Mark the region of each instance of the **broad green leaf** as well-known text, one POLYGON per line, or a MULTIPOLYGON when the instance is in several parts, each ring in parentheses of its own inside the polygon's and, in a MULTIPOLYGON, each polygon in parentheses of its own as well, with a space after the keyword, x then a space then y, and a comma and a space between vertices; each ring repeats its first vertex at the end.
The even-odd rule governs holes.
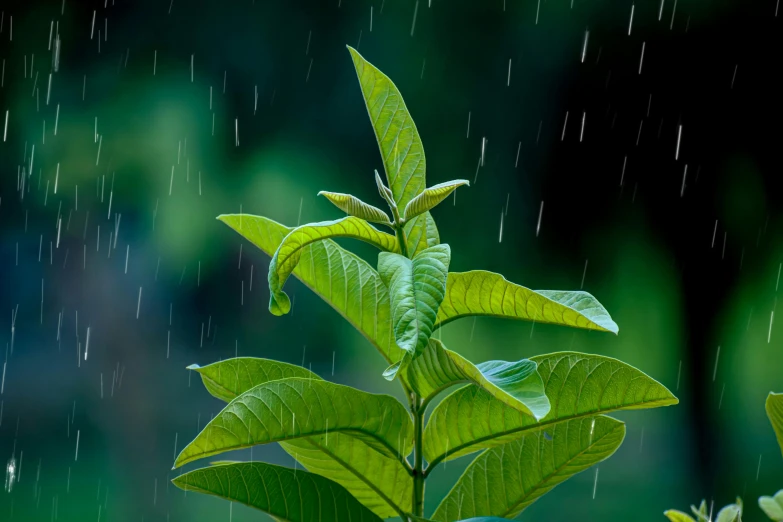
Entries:
POLYGON ((405 375, 410 388, 418 393, 427 402, 442 390, 459 383, 472 383, 484 390, 497 400, 520 412, 537 420, 543 418, 550 410, 549 401, 545 394, 543 381, 536 370, 536 363, 525 359, 513 363, 502 361, 489 361, 475 365, 458 354, 445 348, 440 341, 431 338, 426 349, 406 367, 405 375))
MULTIPOLYGON (((335 481, 344 487, 364 505, 381 517, 397 516, 399 510, 409 510, 412 491, 412 479, 407 470, 399 461, 382 455, 356 438, 344 433, 331 433, 323 435, 291 440, 279 444, 310 471, 335 481)), ((227 402, 260 384, 289 377, 306 377, 314 379, 321 379, 318 375, 298 366, 263 359, 247 358, 237 358, 194 369, 200 372, 207 388, 214 396, 227 402)))
POLYGON ((413 427, 405 407, 394 398, 386 395, 375 395, 352 388, 316 379, 289 378, 264 383, 242 394, 232 401, 208 423, 199 435, 185 447, 175 461, 175 468, 196 460, 232 450, 247 448, 256 445, 336 432, 345 432, 362 440, 377 451, 401 461, 412 449, 413 427))
POLYGON ((502 275, 486 271, 471 271, 462 273, 449 273, 446 296, 438 314, 436 328, 456 319, 468 316, 490 316, 555 324, 587 329, 618 333, 618 327, 603 306, 590 293, 579 291, 551 291, 543 290, 535 291, 507 281, 502 275))
POLYGON ((770 421, 772 425, 782 452, 783 452, 783 393, 770 393, 767 398, 765 408, 770 421))
MULTIPOLYGON (((324 240, 310 245, 301 251, 301 257, 293 274, 339 313, 374 345, 389 364, 401 360, 403 352, 395 343, 392 331, 388 292, 375 269, 356 255, 344 249, 331 240, 324 240)), ((219 216, 218 218, 267 254, 272 256, 291 229, 265 217, 241 214, 219 216)))
POLYGON ((773 497, 765 496, 760 497, 758 501, 760 507, 765 514, 774 522, 783 522, 783 490, 779 490, 773 497))
POLYGON ((271 294, 269 309, 274 315, 282 315, 288 313, 291 305, 288 297, 282 289, 287 279, 299 263, 302 255, 302 249, 310 244, 336 237, 347 237, 362 240, 371 244, 384 251, 399 253, 399 245, 395 236, 378 231, 365 221, 352 216, 336 220, 309 224, 298 227, 290 232, 281 242, 272 258, 269 268, 268 281, 271 294))
POLYGON ((436 522, 446 522, 464 517, 493 516, 513 518, 541 496, 572 476, 602 461, 612 455, 621 444, 625 435, 625 425, 621 422, 605 416, 572 420, 552 427, 552 440, 547 440, 542 431, 526 434, 523 438, 484 452, 471 463, 453 488, 443 500, 432 517, 436 522))
POLYGON ((412 354, 421 352, 425 348, 433 330, 433 325, 445 292, 447 275, 450 258, 450 247, 446 244, 431 247, 420 252, 412 259, 395 253, 383 252, 379 254, 378 271, 384 283, 389 290, 395 339, 399 347, 412 354))
POLYGON ((246 357, 240 357, 222 361, 202 367, 196 364, 187 367, 199 373, 206 388, 213 396, 228 403, 242 393, 260 384, 276 380, 293 377, 320 379, 316 374, 302 367, 274 360, 246 357))
POLYGON ((404 218, 406 221, 426 212, 435 207, 451 194, 455 190, 459 187, 464 185, 469 186, 469 181, 460 179, 441 183, 428 188, 409 201, 404 210, 404 218))
POLYGON ((742 517, 743 506, 740 498, 738 496, 736 503, 725 506, 719 511, 714 522, 740 522, 742 517))
POLYGON ((619 410, 652 408, 677 404, 678 400, 668 389, 640 371, 620 361, 607 357, 570 352, 561 352, 530 358, 538 365, 537 370, 543 381, 551 406, 549 414, 538 422, 500 401, 476 386, 469 386, 458 390, 446 397, 433 411, 424 433, 424 456, 431 465, 485 448, 490 448, 523 436, 533 431, 551 430, 564 422, 619 410), (463 419, 472 419, 466 424, 463 419))
MULTIPOLYGON (((426 159, 421 139, 399 91, 392 81, 383 73, 363 58, 355 49, 348 47, 351 54, 365 103, 379 147, 389 185, 398 209, 404 209, 410 200, 422 192, 426 186, 426 159)), ((434 222, 427 212, 424 219, 418 219, 408 222, 405 227, 410 255, 439 242, 437 230, 434 222)))
POLYGON ((391 226, 391 222, 389 216, 382 210, 364 202, 352 195, 324 191, 320 191, 317 195, 322 195, 341 210, 348 214, 370 222, 391 226))
POLYGON ((382 455, 358 439, 343 433, 330 433, 326 435, 281 442, 281 446, 309 471, 331 479, 345 487, 354 497, 380 517, 385 518, 397 516, 402 512, 410 511, 413 486, 413 480, 407 469, 402 466, 398 460, 382 455))
POLYGON ((295 522, 379 522, 383 520, 358 502, 340 485, 321 476, 307 472, 259 462, 244 462, 218 465, 195 470, 176 477, 171 481, 180 489, 208 494, 259 509, 282 521, 295 522))
POLYGON ((663 513, 671 522, 696 522, 691 516, 687 514, 677 510, 668 510, 663 513))

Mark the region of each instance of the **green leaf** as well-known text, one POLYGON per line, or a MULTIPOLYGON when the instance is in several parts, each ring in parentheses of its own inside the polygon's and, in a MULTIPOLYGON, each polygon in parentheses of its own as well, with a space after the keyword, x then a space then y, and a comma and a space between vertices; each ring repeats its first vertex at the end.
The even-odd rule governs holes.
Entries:
POLYGON ((260 384, 271 381, 293 377, 320 379, 316 374, 302 367, 278 361, 258 358, 242 357, 225 360, 202 367, 196 364, 187 367, 199 373, 205 386, 211 395, 228 403, 242 393, 260 384))
POLYGON ((408 202, 404 211, 404 218, 406 221, 426 212, 435 207, 451 194, 455 190, 462 185, 469 186, 469 181, 460 179, 446 182, 435 185, 426 189, 408 202))
POLYGON ((176 477, 171 481, 178 487, 186 491, 195 491, 211 495, 259 509, 277 518, 290 522, 379 522, 383 520, 352 497, 345 488, 321 476, 307 472, 259 462, 245 462, 219 465, 195 470, 176 477))
MULTIPOLYGON (((389 364, 401 360, 403 352, 396 344, 392 333, 388 291, 373 267, 354 254, 344 249, 330 239, 310 244, 308 248, 301 250, 301 257, 293 274, 339 313, 374 345, 389 364)), ((219 216, 218 218, 267 254, 272 256, 291 229, 265 217, 241 214, 219 216)))
POLYGON ((767 398, 765 407, 769 419, 772 425, 782 452, 783 454, 783 393, 770 393, 767 398))
MULTIPOLYGON (((611 456, 621 444, 625 435, 625 425, 621 422, 605 416, 572 420, 552 427, 553 440, 547 440, 542 431, 527 434, 520 439, 484 452, 471 463, 453 488, 443 500, 432 517, 436 522, 446 522, 464 517, 487 516, 514 517, 545 493, 572 476, 611 456)), ((470 425, 477 420, 471 419, 470 425)))
POLYGON ((389 216, 382 210, 364 202, 352 195, 324 191, 320 191, 317 195, 322 195, 341 210, 348 214, 370 222, 378 223, 384 225, 391 226, 391 222, 389 216))
POLYGON ((579 291, 535 291, 507 281, 502 275, 486 271, 472 271, 461 273, 449 273, 446 296, 438 314, 436 328, 461 317, 481 315, 556 324, 580 328, 618 333, 618 327, 603 306, 590 293, 579 291))
POLYGON ((476 386, 469 386, 458 390, 446 397, 433 411, 424 433, 424 456, 431 465, 485 448, 490 448, 533 432, 548 431, 568 420, 579 419, 619 410, 652 408, 677 404, 678 400, 668 389, 640 371, 620 361, 607 357, 570 352, 561 352, 530 358, 538 365, 537 370, 543 381, 551 406, 549 414, 538 422, 500 401, 476 386), (466 424, 463 419, 472 419, 466 424))
POLYGON ((760 497, 758 500, 759 505, 763 512, 774 522, 783 522, 783 490, 779 490, 773 497, 765 496, 760 497))
POLYGON ((413 427, 405 407, 394 398, 386 395, 375 395, 352 388, 316 379, 290 378, 264 383, 243 393, 227 405, 177 457, 175 468, 196 460, 232 450, 247 448, 256 445, 336 432, 345 432, 360 439, 371 447, 387 456, 396 458, 402 463, 412 447, 413 427))
POLYGON ((356 438, 343 433, 330 433, 326 435, 281 442, 283 449, 296 459, 309 471, 331 479, 343 486, 361 503, 382 518, 394 517, 410 511, 413 486, 413 480, 407 469, 397 460, 383 455, 356 438))
POLYGON ((677 510, 668 510, 663 513, 671 522, 696 522, 692 517, 687 514, 677 510))
POLYGON ((476 385, 497 400, 520 412, 537 420, 543 418, 550 410, 549 401, 545 394, 543 381, 536 370, 537 364, 525 359, 511 363, 503 361, 489 361, 475 365, 458 354, 445 348, 441 342, 431 338, 426 349, 407 366, 405 374, 409 386, 428 402, 439 392, 455 384, 468 382, 476 385))
POLYGON ((406 234, 409 255, 413 257, 423 250, 438 245, 440 241, 439 233, 434 220, 428 211, 418 216, 407 222, 404 227, 406 234))
POLYGON ((694 505, 691 505, 691 512, 695 515, 698 522, 710 522, 711 515, 708 511, 706 500, 703 498, 698 508, 694 505))
POLYGON ((378 271, 384 283, 389 290, 395 339, 399 347, 412 354, 417 353, 425 348, 433 330, 433 324, 444 296, 450 256, 450 247, 446 244, 431 247, 420 252, 412 259, 393 253, 383 252, 379 254, 378 271))
MULTIPOLYGON (((383 73, 363 58, 355 49, 348 47, 351 54, 365 103, 382 156, 387 179, 397 207, 403 210, 410 200, 422 192, 426 186, 426 159, 421 139, 399 91, 392 81, 383 73)), ((438 234, 434 222, 427 212, 424 218, 408 222, 404 228, 408 237, 408 249, 412 256, 421 249, 438 244, 438 234)))
POLYGON ((336 220, 309 224, 298 227, 290 232, 283 240, 277 249, 269 266, 268 281, 271 293, 269 308, 274 315, 283 315, 290 311, 290 300, 282 289, 287 279, 299 263, 303 248, 313 243, 336 237, 346 237, 363 240, 384 251, 399 253, 399 245, 395 236, 380 232, 363 220, 352 216, 336 220))
POLYGON ((738 496, 736 503, 728 505, 721 509, 718 513, 715 522, 740 522, 742 517, 743 507, 741 499, 738 496))
MULTIPOLYGON (((381 517, 391 517, 410 509, 412 490, 412 479, 407 469, 396 459, 385 457, 356 438, 344 433, 331 433, 321 436, 313 436, 279 443, 283 448, 310 471, 335 481, 344 487, 364 505, 381 517)), ((321 379, 318 375, 298 366, 264 359, 246 358, 235 358, 203 367, 191 367, 200 373, 208 390, 216 397, 228 402, 259 384, 283 378, 300 376, 315 379, 321 379)))

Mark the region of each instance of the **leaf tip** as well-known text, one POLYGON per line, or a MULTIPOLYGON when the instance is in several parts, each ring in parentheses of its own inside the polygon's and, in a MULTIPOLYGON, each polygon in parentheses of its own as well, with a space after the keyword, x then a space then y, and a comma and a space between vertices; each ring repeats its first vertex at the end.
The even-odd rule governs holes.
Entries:
POLYGON ((201 369, 200 365, 194 363, 186 367, 186 369, 195 371, 199 371, 201 369))
POLYGON ((270 295, 269 309, 272 314, 277 316, 281 316, 286 314, 290 311, 291 305, 290 300, 285 292, 279 292, 278 294, 274 294, 270 295))

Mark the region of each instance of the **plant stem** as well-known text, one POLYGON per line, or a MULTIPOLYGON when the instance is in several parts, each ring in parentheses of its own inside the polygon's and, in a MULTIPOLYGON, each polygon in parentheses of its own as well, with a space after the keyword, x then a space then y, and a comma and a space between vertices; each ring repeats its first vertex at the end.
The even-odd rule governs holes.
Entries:
POLYGON ((401 254, 406 257, 408 257, 407 240, 405 232, 403 226, 397 225, 395 228, 396 234, 401 251, 401 254))
POLYGON ((423 467, 423 434, 424 410, 421 398, 415 393, 412 407, 412 411, 414 418, 414 441, 413 500, 413 513, 415 516, 422 517, 424 508, 424 494, 425 478, 423 467))

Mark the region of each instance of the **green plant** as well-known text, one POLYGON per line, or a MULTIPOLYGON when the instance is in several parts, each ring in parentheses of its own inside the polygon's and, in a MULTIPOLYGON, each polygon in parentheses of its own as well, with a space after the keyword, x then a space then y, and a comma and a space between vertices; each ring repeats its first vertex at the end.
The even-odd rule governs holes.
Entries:
POLYGON ((349 47, 383 159, 388 187, 376 172, 377 187, 392 215, 347 194, 319 192, 349 216, 290 229, 262 216, 224 214, 220 219, 273 258, 269 266, 270 311, 277 315, 288 313, 292 304, 282 288, 291 273, 324 299, 373 344, 389 365, 383 377, 400 382, 408 404, 327 381, 302 367, 264 359, 238 358, 192 369, 198 372, 210 394, 229 403, 177 457, 175 468, 199 459, 260 444, 278 442, 306 471, 256 462, 222 462, 180 475, 172 481, 181 488, 203 492, 256 507, 283 521, 373 521, 396 516, 410 522, 423 520, 425 481, 438 463, 481 451, 429 519, 441 522, 463 519, 486 522, 514 516, 558 484, 610 456, 623 443, 625 424, 602 414, 613 411, 667 406, 679 402, 666 388, 637 369, 608 357, 570 352, 543 355, 515 362, 493 361, 474 364, 431 336, 444 324, 468 316, 490 316, 549 323, 614 333, 619 330, 600 302, 586 292, 532 291, 487 271, 449 272, 450 246, 440 243, 437 227, 429 211, 467 181, 459 180, 426 188, 424 147, 397 88, 387 77, 349 47), (380 248, 377 269, 332 241, 339 236, 358 239, 380 248), (425 427, 425 412, 441 391, 465 383, 435 406, 425 427), (391 228, 392 234, 379 231, 370 222, 391 228))
MULTIPOLYGON (((783 453, 783 394, 769 393, 766 402, 766 411, 783 453)), ((702 500, 699 509, 692 505, 691 509, 696 518, 678 510, 669 510, 663 513, 671 522, 712 522, 712 513, 707 511, 706 501, 702 500)), ((774 522, 783 522, 783 489, 772 497, 763 496, 758 499, 759 506, 766 515, 774 522)), ((737 497, 736 503, 725 506, 718 512, 715 522, 742 522, 743 506, 741 499, 737 497)))

